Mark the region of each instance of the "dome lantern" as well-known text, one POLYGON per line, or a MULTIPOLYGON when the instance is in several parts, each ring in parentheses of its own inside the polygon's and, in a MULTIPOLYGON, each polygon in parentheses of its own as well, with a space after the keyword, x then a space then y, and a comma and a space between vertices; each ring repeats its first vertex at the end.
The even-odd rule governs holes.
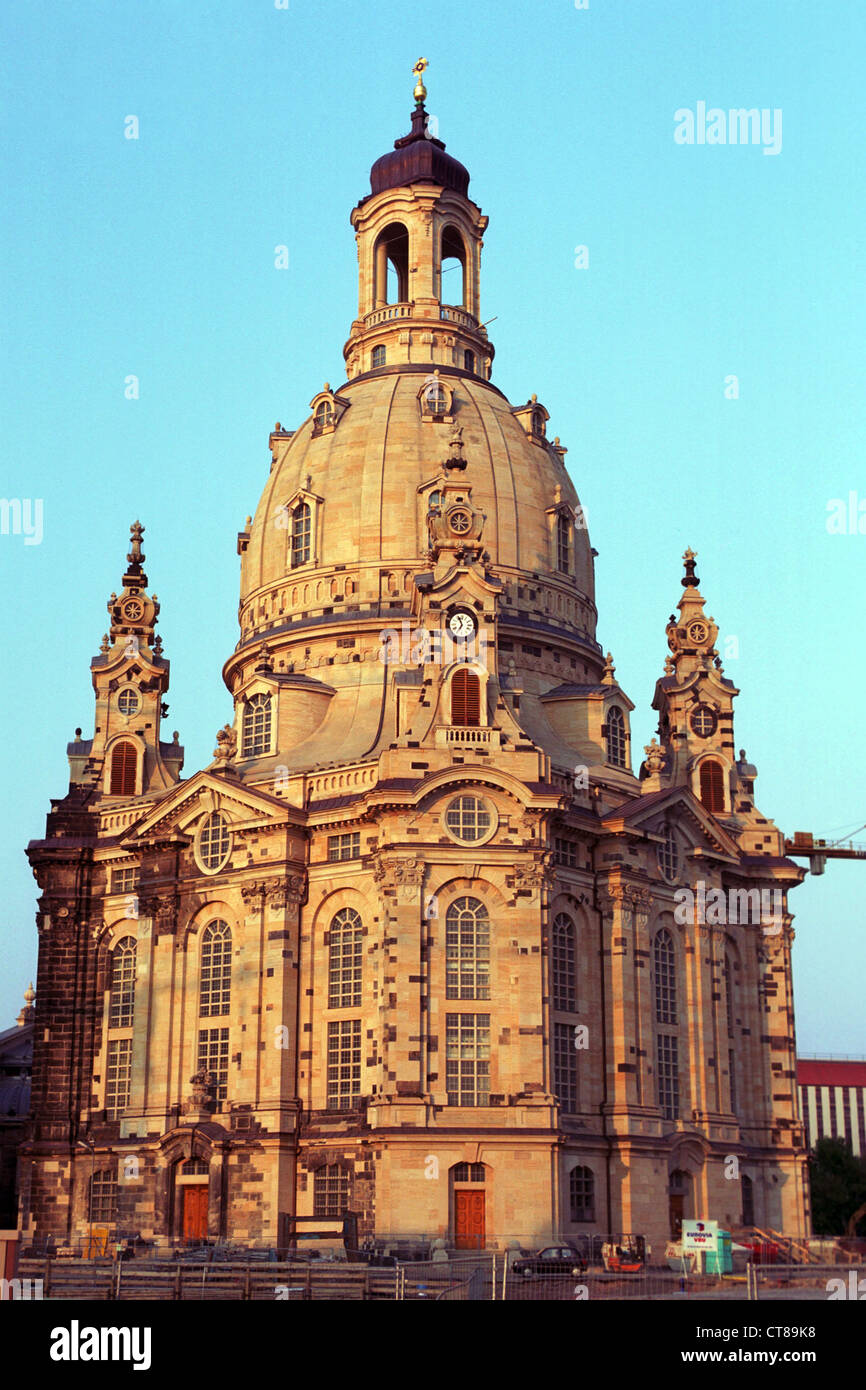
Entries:
POLYGON ((417 79, 410 131, 373 164, 370 175, 371 193, 362 199, 350 215, 358 246, 359 276, 358 314, 344 349, 348 378, 411 364, 446 367, 488 380, 494 350, 480 321, 480 254, 488 219, 468 197, 469 173, 462 164, 446 152, 444 143, 432 134, 424 101, 426 90, 421 77, 428 63, 423 58, 412 68, 417 79))

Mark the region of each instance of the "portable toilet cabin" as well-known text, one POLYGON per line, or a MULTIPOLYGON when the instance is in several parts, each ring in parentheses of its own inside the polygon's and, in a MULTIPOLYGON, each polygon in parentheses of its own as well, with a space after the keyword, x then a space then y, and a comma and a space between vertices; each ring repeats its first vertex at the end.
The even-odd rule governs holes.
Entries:
POLYGON ((718 1229, 716 1239, 715 1249, 709 1249, 704 1252, 705 1270, 706 1274, 731 1274, 733 1269, 732 1250, 732 1238, 730 1232, 718 1229))

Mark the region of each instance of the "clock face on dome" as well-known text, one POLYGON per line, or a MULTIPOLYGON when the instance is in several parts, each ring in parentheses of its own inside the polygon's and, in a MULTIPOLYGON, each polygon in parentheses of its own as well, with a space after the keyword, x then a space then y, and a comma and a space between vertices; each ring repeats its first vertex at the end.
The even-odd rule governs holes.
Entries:
POLYGON ((707 640, 708 632, 707 625, 701 621, 693 621, 688 628, 688 635, 691 641, 697 644, 702 643, 707 640))
POLYGON ((457 609, 451 613, 448 619, 448 628, 452 636, 457 639, 464 640, 472 638, 476 632, 477 622, 474 614, 469 609, 457 609))
POLYGON ((130 621, 137 621, 142 617, 144 609, 142 603, 137 600, 131 600, 123 605, 123 615, 125 620, 130 621))

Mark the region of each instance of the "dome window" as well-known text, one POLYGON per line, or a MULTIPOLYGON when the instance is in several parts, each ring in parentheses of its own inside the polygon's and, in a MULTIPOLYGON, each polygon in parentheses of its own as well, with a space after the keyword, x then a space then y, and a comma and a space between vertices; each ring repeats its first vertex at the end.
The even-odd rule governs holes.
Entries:
POLYGON ((383 345, 378 345, 373 348, 371 356, 371 369, 374 370, 386 366, 386 347, 383 345))
POLYGON ((625 720, 621 709, 617 706, 612 706, 609 711, 606 728, 607 758, 608 763, 617 768, 626 768, 626 737, 625 720))
POLYGON ((321 435, 331 433, 335 430, 345 410, 349 408, 349 402, 335 395, 331 390, 329 382, 325 382, 323 388, 310 402, 310 408, 313 414, 312 425, 312 437, 315 438, 321 435))
POLYGON ((571 526, 569 518, 565 513, 558 513, 556 530, 557 550, 557 568, 561 573, 571 574, 571 526))
POLYGON ((270 752, 271 738, 271 695, 260 693, 252 696, 245 704, 243 722, 242 757, 262 756, 270 752))
POLYGON ((450 388, 440 377, 437 368, 431 376, 426 377, 418 393, 418 401, 422 420, 437 423, 451 423, 453 393, 450 388))
POLYGON ((292 513, 291 544, 291 567, 295 568, 309 562, 311 543, 311 516, 310 505, 302 500, 294 509, 292 513))

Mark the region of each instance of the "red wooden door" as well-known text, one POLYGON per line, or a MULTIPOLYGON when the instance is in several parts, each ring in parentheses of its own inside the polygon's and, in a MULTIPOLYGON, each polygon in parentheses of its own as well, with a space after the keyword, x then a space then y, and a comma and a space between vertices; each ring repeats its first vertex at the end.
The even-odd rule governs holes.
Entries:
POLYGON ((455 1244, 457 1249, 482 1249, 485 1241, 485 1191, 459 1190, 454 1193, 455 1227, 455 1244))
POLYGON ((207 1238, 208 1194, 208 1186, 204 1184, 184 1185, 183 1192, 183 1236, 185 1240, 202 1240, 207 1238))

